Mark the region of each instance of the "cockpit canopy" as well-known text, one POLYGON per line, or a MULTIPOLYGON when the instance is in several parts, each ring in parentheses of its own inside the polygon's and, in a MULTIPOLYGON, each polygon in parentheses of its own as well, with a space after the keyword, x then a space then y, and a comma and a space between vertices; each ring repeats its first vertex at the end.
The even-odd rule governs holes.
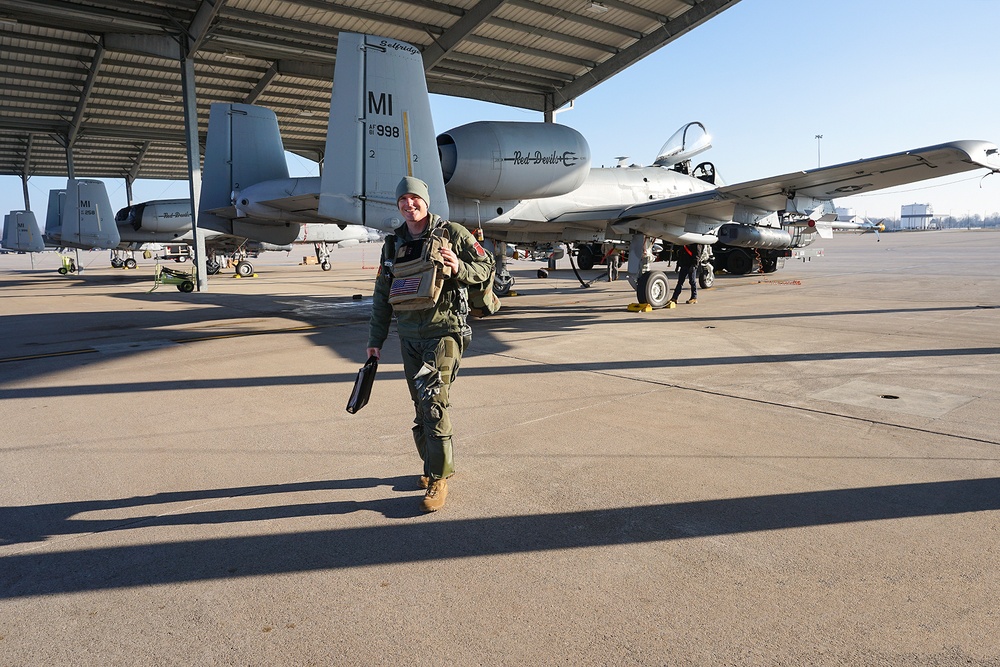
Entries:
POLYGON ((684 125, 668 139, 661 149, 654 163, 657 167, 671 167, 711 148, 711 138, 703 124, 696 121, 684 125))

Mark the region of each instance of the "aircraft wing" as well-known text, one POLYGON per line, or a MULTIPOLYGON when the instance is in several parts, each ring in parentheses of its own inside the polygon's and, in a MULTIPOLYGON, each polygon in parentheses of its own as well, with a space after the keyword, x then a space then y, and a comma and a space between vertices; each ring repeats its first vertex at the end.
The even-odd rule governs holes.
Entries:
POLYGON ((725 196, 719 188, 700 192, 663 199, 630 206, 606 207, 598 207, 567 212, 549 221, 569 227, 575 224, 583 228, 591 227, 596 223, 606 223, 623 230, 637 225, 631 224, 638 220, 648 220, 663 225, 683 227, 689 215, 696 215, 726 223, 731 220, 737 202, 735 198, 725 196))
POLYGON ((720 188, 721 193, 739 200, 743 203, 767 210, 781 210, 790 194, 823 200, 863 193, 984 168, 1000 173, 1000 155, 995 145, 984 141, 958 141, 909 151, 765 179, 720 188))
POLYGON ((736 204, 766 212, 784 210, 790 197, 803 196, 824 200, 867 192, 983 168, 1000 173, 1000 154, 995 144, 982 141, 959 141, 848 163, 721 187, 703 192, 637 204, 617 211, 610 209, 593 209, 560 216, 559 222, 593 222, 603 218, 614 225, 644 219, 663 224, 683 226, 688 216, 699 216, 724 222, 731 220, 736 204))

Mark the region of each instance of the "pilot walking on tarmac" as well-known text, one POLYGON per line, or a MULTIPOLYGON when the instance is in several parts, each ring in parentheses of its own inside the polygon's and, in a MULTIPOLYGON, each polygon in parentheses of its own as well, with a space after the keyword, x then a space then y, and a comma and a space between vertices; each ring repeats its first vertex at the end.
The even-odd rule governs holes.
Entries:
POLYGON ((394 307, 389 303, 395 249, 410 241, 428 237, 432 229, 444 226, 449 233, 451 248, 441 248, 440 259, 452 270, 436 303, 424 310, 399 310, 395 312, 405 375, 415 411, 413 438, 424 467, 418 484, 427 490, 422 502, 423 511, 435 511, 444 506, 447 493, 447 480, 454 472, 452 441, 452 427, 449 416, 449 391, 458 371, 462 353, 471 340, 471 329, 467 323, 469 310, 467 285, 486 281, 494 272, 494 257, 487 253, 465 227, 444 220, 428 211, 430 203, 427 184, 418 179, 405 176, 396 188, 397 204, 405 222, 386 239, 375 284, 367 353, 379 357, 388 333, 394 307))
POLYGON ((691 291, 691 298, 686 301, 687 304, 697 304, 698 268, 702 258, 703 246, 699 244, 689 244, 681 247, 677 253, 677 264, 679 275, 672 297, 666 304, 665 308, 675 308, 685 281, 689 279, 691 291))

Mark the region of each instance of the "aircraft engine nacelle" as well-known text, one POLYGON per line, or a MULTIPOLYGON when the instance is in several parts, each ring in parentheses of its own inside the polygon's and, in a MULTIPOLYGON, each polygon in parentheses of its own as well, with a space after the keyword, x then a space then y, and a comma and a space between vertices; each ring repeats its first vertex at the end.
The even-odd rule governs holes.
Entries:
POLYGON ((569 193, 580 187, 588 175, 591 161, 589 146, 581 134, 572 128, 551 123, 482 121, 464 125, 439 135, 437 141, 446 188, 449 195, 475 199, 510 200, 551 197, 569 193))
MULTIPOLYGON (((190 230, 192 222, 191 203, 189 199, 166 200, 136 204, 131 207, 125 217, 135 231, 158 233, 182 233, 190 230)), ((120 221, 123 211, 115 217, 120 221)))
POLYGON ((788 248, 793 247, 793 239, 792 234, 784 230, 766 227, 758 227, 736 224, 723 224, 718 231, 718 238, 721 243, 738 247, 766 249, 788 248))

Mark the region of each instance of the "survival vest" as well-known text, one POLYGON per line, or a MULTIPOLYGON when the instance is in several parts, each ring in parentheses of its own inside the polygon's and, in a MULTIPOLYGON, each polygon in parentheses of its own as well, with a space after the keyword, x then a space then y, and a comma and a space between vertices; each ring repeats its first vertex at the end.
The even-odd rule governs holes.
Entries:
MULTIPOLYGON (((386 238, 389 249, 388 255, 392 260, 389 302, 395 310, 420 310, 433 307, 439 298, 445 279, 451 277, 450 269, 444 265, 440 257, 441 247, 451 247, 447 221, 442 220, 427 237, 407 242, 397 247, 398 236, 392 234, 386 238)), ((469 309, 474 317, 483 317, 497 313, 501 306, 500 300, 493 291, 494 277, 492 273, 486 281, 461 286, 462 298, 467 300, 469 309)))
POLYGON ((451 277, 451 269, 445 266, 440 254, 442 248, 451 248, 448 230, 443 225, 432 229, 426 237, 409 241, 395 247, 395 235, 386 239, 392 239, 393 246, 391 254, 393 255, 392 278, 388 301, 396 311, 412 310, 421 310, 432 308, 437 302, 446 279, 451 277))

